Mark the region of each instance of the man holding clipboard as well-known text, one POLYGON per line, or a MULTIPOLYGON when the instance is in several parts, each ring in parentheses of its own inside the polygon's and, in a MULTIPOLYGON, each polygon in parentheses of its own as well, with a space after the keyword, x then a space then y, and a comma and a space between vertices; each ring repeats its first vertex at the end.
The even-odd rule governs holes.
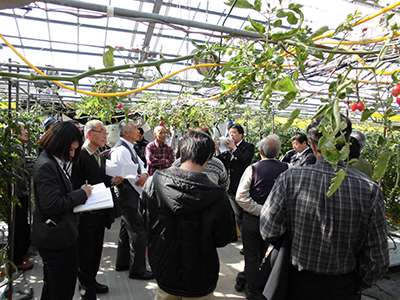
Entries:
MULTIPOLYGON (((110 228, 111 224, 114 220, 114 214, 113 209, 101 209, 97 210, 84 211, 80 216, 79 231, 79 242, 80 246, 79 253, 80 258, 79 263, 79 271, 78 276, 82 298, 85 300, 96 300, 96 293, 108 293, 108 286, 97 282, 96 277, 99 268, 102 252, 105 228, 110 228)), ((105 127, 101 121, 93 120, 86 124, 85 129, 86 141, 82 148, 81 156, 78 164, 74 165, 72 169, 72 177, 75 189, 80 187, 84 184, 88 184, 95 185, 103 182, 107 187, 120 184, 123 180, 122 176, 117 176, 113 178, 106 176, 106 158, 100 153, 99 148, 105 145, 107 141, 107 132, 105 127)))
POLYGON ((139 197, 142 192, 143 186, 148 178, 148 174, 143 162, 137 154, 134 148, 134 142, 140 139, 140 133, 134 121, 123 119, 118 126, 120 139, 110 153, 110 161, 107 162, 107 173, 114 169, 115 174, 121 174, 124 178, 123 183, 116 187, 116 196, 118 197, 123 213, 121 217, 121 227, 119 235, 116 265, 116 271, 120 271, 129 270, 129 278, 139 280, 150 280, 154 278, 153 273, 147 270, 145 258, 147 238, 142 217, 139 214, 138 209, 139 197))

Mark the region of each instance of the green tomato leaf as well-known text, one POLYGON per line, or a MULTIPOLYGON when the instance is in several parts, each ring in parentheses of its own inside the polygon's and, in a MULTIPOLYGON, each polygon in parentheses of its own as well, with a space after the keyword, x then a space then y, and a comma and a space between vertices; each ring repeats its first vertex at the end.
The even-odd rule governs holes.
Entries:
POLYGON ((106 67, 113 67, 114 65, 114 58, 113 53, 115 49, 109 46, 106 47, 109 49, 109 50, 104 53, 103 58, 103 65, 106 67))
POLYGON ((295 15, 294 13, 288 13, 287 19, 288 23, 294 25, 298 23, 298 19, 295 15))
POLYGON ((317 113, 310 119, 316 119, 316 118, 325 114, 327 109, 329 108, 329 105, 323 105, 319 106, 317 113))
POLYGON ((282 79, 282 80, 277 83, 276 88, 278 90, 284 92, 297 92, 297 91, 296 87, 292 80, 288 77, 286 77, 282 79))
POLYGON ((301 13, 300 8, 301 8, 304 6, 300 4, 296 4, 292 3, 289 5, 289 9, 290 9, 298 13, 301 13))
POLYGON ((385 147, 387 143, 387 138, 386 140, 383 136, 379 135, 378 139, 377 144, 378 147, 383 148, 385 147))
MULTIPOLYGON (((349 157, 350 151, 350 147, 347 145, 345 145, 339 152, 339 160, 343 160, 343 161, 347 159, 349 157)), ((344 137, 343 135, 343 139, 344 141, 344 137)))
POLYGON ((381 152, 376 162, 373 174, 371 179, 374 181, 377 181, 381 179, 384 175, 386 171, 389 161, 393 154, 393 152, 381 152))
POLYGON ((283 110, 290 106, 290 105, 292 102, 293 101, 289 100, 284 99, 280 101, 278 105, 278 110, 283 110))
POLYGON ((285 58, 281 56, 278 56, 274 58, 272 62, 277 66, 279 66, 283 65, 284 61, 285 63, 285 58))
POLYGON ((266 62, 270 59, 268 57, 264 56, 260 57, 259 57, 255 60, 255 64, 258 65, 260 65, 265 62, 266 62))
POLYGON ((333 56, 334 58, 335 53, 330 53, 324 64, 327 65, 331 60, 332 62, 333 56))
POLYGON ((360 121, 362 122, 366 121, 369 117, 371 117, 372 114, 376 112, 374 111, 376 110, 372 109, 365 108, 362 113, 362 115, 360 121))
MULTIPOLYGON (((247 1, 245 0, 238 0, 235 5, 235 7, 240 8, 256 9, 255 8, 255 7, 247 1)), ((232 6, 235 1, 233 0, 231 0, 227 2, 223 2, 227 5, 232 6)))
POLYGON ((291 91, 293 92, 288 92, 284 97, 285 100, 294 100, 296 98, 297 92, 291 91))
POLYGON ((328 26, 324 26, 320 28, 312 34, 309 38, 312 39, 316 38, 322 35, 327 31, 329 30, 329 27, 328 26))
POLYGON ((316 48, 309 48, 308 47, 307 52, 310 54, 322 60, 324 60, 324 56, 322 51, 316 48))
POLYGON ((297 81, 299 76, 299 72, 297 68, 293 74, 293 78, 297 81))
POLYGON ((255 30, 261 34, 265 33, 265 29, 264 25, 263 25, 260 23, 255 21, 249 17, 249 21, 250 19, 251 24, 255 30))
POLYGON ((273 23, 272 26, 275 27, 281 27, 283 23, 281 19, 279 19, 273 23))
POLYGON ((261 11, 262 1, 263 0, 255 0, 254 3, 254 9, 258 10, 256 11, 261 11))
POLYGON ((277 14, 276 16, 279 18, 283 18, 283 17, 287 16, 287 13, 282 9, 280 9, 277 14))
POLYGON ((288 119, 286 123, 282 126, 282 130, 286 130, 293 124, 294 120, 298 117, 300 113, 300 109, 294 109, 290 114, 288 119))
POLYGON ((339 187, 345 178, 346 172, 344 169, 340 169, 335 175, 332 179, 331 184, 326 195, 328 196, 326 197, 331 197, 334 193, 339 187))
POLYGON ((227 71, 230 70, 231 66, 236 62, 233 60, 229 61, 226 65, 225 64, 222 70, 221 71, 221 75, 224 76, 227 71))
POLYGON ((393 82, 397 83, 399 81, 398 78, 398 70, 397 70, 391 75, 393 82))

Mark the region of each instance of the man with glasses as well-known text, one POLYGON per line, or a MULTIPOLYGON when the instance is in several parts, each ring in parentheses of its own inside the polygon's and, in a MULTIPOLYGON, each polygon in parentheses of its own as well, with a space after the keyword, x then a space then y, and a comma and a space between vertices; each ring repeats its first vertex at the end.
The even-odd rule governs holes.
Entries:
MULTIPOLYGON (((96 293, 108 293, 108 286, 97 282, 96 277, 99 267, 101 259, 105 229, 107 226, 108 230, 114 220, 114 213, 113 209, 103 209, 101 210, 87 211, 80 214, 79 233, 79 271, 78 276, 82 298, 85 300, 96 300, 96 293)), ((79 188, 86 183, 92 185, 104 182, 106 186, 117 185, 121 183, 123 178, 119 176, 112 178, 106 176, 106 158, 100 153, 99 148, 105 145, 108 134, 105 127, 101 121, 93 120, 86 123, 86 141, 82 148, 80 159, 78 164, 74 165, 72 169, 72 177, 75 189, 79 188)))

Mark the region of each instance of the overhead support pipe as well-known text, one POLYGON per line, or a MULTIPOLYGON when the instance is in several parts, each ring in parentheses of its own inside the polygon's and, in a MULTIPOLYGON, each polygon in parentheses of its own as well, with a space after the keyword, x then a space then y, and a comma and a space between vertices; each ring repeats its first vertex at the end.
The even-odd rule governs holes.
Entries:
MULTIPOLYGON (((254 39, 258 39, 263 38, 263 36, 255 32, 231 28, 223 26, 215 25, 194 21, 186 20, 178 18, 159 15, 160 14, 147 13, 139 11, 125 9, 114 7, 113 9, 115 17, 128 17, 136 20, 137 19, 143 21, 154 23, 177 25, 192 27, 207 30, 225 33, 231 36, 254 39)), ((94 11, 107 13, 108 9, 108 6, 74 0, 45 0, 41 2, 49 3, 94 11)))

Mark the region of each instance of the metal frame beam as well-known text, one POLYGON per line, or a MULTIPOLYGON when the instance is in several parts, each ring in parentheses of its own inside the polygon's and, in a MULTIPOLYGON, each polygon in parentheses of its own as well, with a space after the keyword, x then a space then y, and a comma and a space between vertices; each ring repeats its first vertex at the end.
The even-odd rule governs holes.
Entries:
MULTIPOLYGON (((232 36, 254 39, 258 39, 263 38, 263 36, 255 32, 248 31, 244 30, 235 29, 228 27, 187 20, 150 13, 140 12, 132 10, 125 9, 114 7, 114 15, 121 17, 127 17, 135 19, 139 19, 143 21, 164 24, 170 24, 186 26, 224 33, 228 34, 232 36)), ((79 8, 106 13, 107 14, 108 6, 90 3, 74 0, 46 0, 42 2, 49 3, 70 7, 79 8)))

